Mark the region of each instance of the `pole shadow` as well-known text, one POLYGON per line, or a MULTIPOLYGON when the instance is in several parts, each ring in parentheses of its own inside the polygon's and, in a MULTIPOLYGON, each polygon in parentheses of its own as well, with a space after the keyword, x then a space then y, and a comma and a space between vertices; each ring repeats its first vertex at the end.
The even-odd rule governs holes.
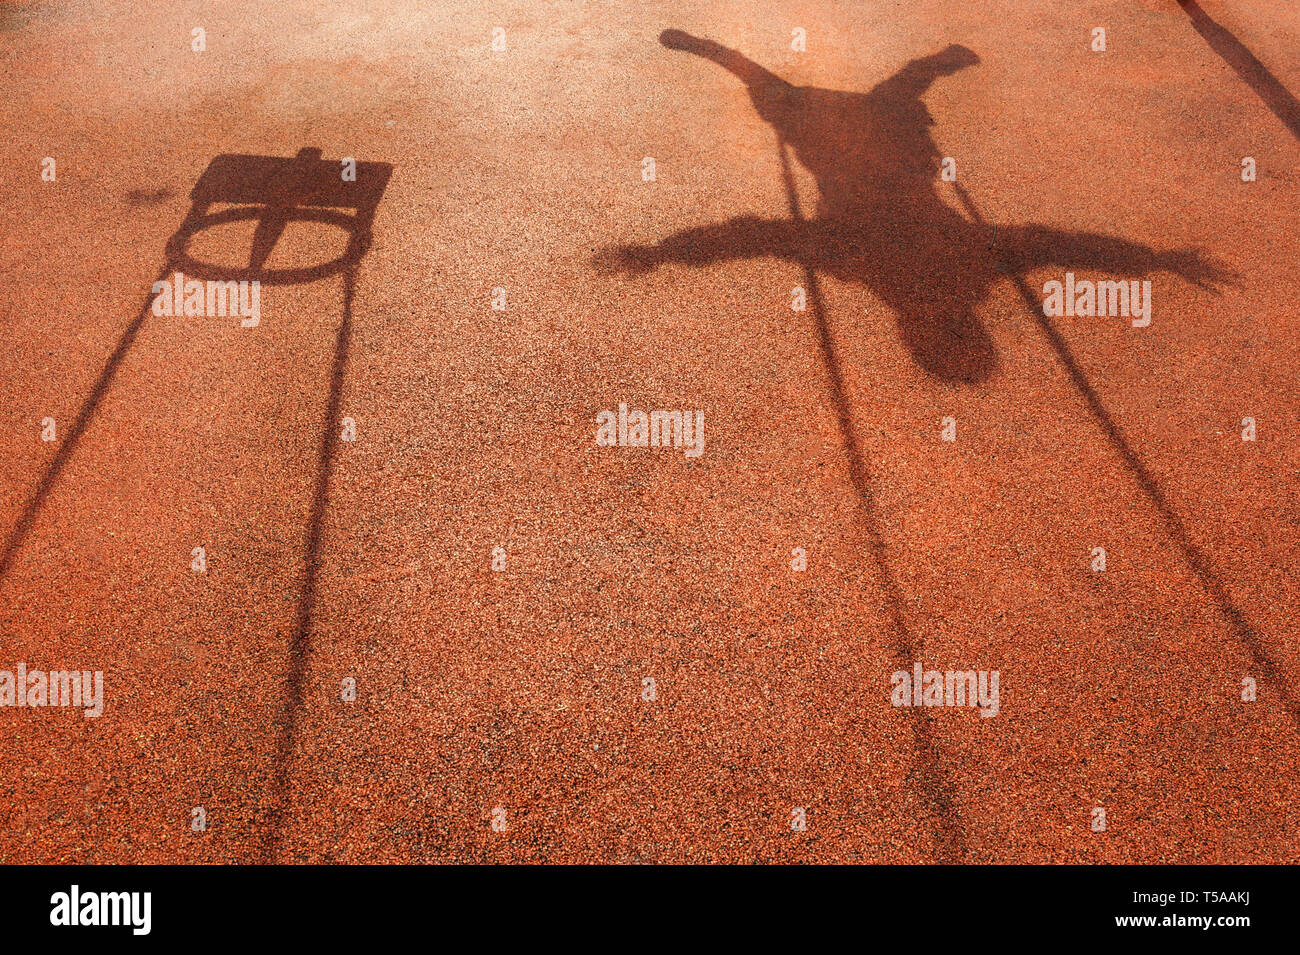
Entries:
MULTIPOLYGON (((1202 586, 1211 596, 1234 636, 1246 649, 1254 666, 1278 693, 1284 710, 1296 726, 1300 729, 1300 699, 1289 689, 1291 681, 1267 649, 1258 631, 1236 604, 1212 563, 1189 534, 1181 518, 1169 502, 1155 477, 1142 461, 1082 370, 1061 333, 1043 312, 1023 276, 1015 272, 1010 276, 1018 293, 1088 408, 1095 422, 1124 462, 1160 518, 1165 530, 1202 586)), ((965 188, 957 185, 959 196, 974 218, 981 217, 965 188)))
MULTIPOLYGON (((829 324, 818 275, 810 263, 803 262, 804 279, 814 320, 818 347, 830 387, 840 439, 848 459, 851 479, 859 498, 868 544, 887 607, 892 652, 897 669, 910 670, 913 662, 919 659, 916 643, 906 622, 901 588, 894 572, 890 550, 883 534, 874 492, 875 478, 857 440, 849 400, 829 324)), ((916 758, 908 778, 921 797, 930 825, 936 858, 944 863, 959 862, 966 854, 966 833, 951 797, 954 787, 935 741, 930 714, 923 708, 909 708, 916 758)), ((793 222, 804 222, 786 144, 779 143, 783 180, 793 222)))
POLYGON ((1300 102, 1290 92, 1236 36, 1212 19, 1195 0, 1178 0, 1189 17, 1193 26, 1215 53, 1219 55, 1258 96, 1287 128, 1296 139, 1300 141, 1300 102))
MULTIPOLYGON (((262 856, 272 859, 279 845, 289 773, 299 716, 316 603, 320 545, 336 448, 336 427, 352 330, 352 308, 359 263, 371 245, 373 218, 393 169, 391 163, 357 162, 355 181, 344 181, 339 162, 322 160, 319 149, 304 148, 293 158, 224 154, 214 158, 191 190, 191 207, 177 231, 169 238, 157 283, 180 271, 190 280, 223 282, 254 281, 269 285, 302 284, 341 274, 343 286, 343 312, 335 342, 326 408, 319 433, 315 483, 304 546, 304 570, 289 646, 289 660, 272 773, 272 804, 263 833, 262 856), (345 250, 334 260, 306 267, 269 268, 265 265, 287 225, 298 220, 341 228, 349 235, 345 250), (248 265, 237 266, 200 260, 189 252, 190 239, 205 229, 237 221, 256 221, 248 265)), ((0 550, 1 583, 104 398, 152 309, 153 287, 122 334, 0 550)))
MULTIPOLYGON (((920 370, 944 383, 967 387, 995 374, 999 356, 975 310, 995 283, 1012 277, 1093 415, 1162 517, 1184 555, 1231 621, 1247 626, 1207 561, 1193 545, 1154 480, 1113 421, 1066 346, 1031 295, 1021 272, 1044 266, 1106 272, 1134 279, 1164 271, 1211 290, 1238 279, 1229 269, 1191 249, 1161 250, 1105 234, 1065 231, 1042 225, 987 224, 959 188, 969 219, 943 201, 935 187, 942 157, 929 129, 935 124, 922 98, 934 81, 980 63, 976 53, 957 44, 913 61, 865 94, 793 85, 726 46, 671 29, 659 37, 662 45, 713 61, 745 84, 757 113, 775 130, 790 216, 780 220, 746 216, 680 231, 652 244, 626 244, 603 249, 592 262, 599 271, 637 275, 671 263, 701 267, 725 260, 772 256, 801 266, 842 442, 861 507, 873 563, 888 606, 892 653, 901 669, 911 665, 920 650, 908 627, 893 557, 881 529, 872 471, 859 444, 821 289, 819 273, 870 288, 893 312, 899 338, 920 370), (805 217, 800 208, 790 158, 790 151, 816 180, 819 196, 815 217, 805 217)), ((917 756, 912 779, 931 821, 936 859, 949 862, 966 857, 966 833, 950 796, 955 790, 924 708, 910 709, 917 756)), ((1249 627, 1242 631, 1256 661, 1268 661, 1249 627)))

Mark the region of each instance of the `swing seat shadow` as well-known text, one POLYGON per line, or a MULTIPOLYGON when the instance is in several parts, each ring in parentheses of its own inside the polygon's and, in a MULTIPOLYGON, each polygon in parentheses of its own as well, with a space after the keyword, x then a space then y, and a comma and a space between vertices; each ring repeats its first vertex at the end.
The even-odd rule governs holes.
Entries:
POLYGON ((326 403, 317 440, 314 486, 303 546, 303 570, 288 642, 283 698, 279 708, 274 754, 268 770, 267 806, 260 822, 262 835, 259 857, 269 863, 280 857, 291 807, 289 792, 308 662, 315 632, 322 539, 337 446, 336 428, 341 414, 341 397, 352 337, 352 309, 359 262, 371 246, 373 217, 394 168, 388 163, 323 161, 319 149, 302 149, 293 159, 226 154, 213 159, 192 190, 189 214, 167 245, 168 266, 195 278, 222 281, 258 281, 272 285, 300 284, 341 273, 343 284, 342 313, 335 340, 326 403), (277 242, 290 222, 312 222, 344 229, 350 235, 344 252, 333 260, 310 266, 273 269, 266 264, 277 242), (256 221, 247 265, 214 264, 197 259, 188 251, 191 238, 203 229, 248 220, 256 221))
POLYGON ((170 267, 199 279, 227 281, 256 280, 269 285, 297 284, 314 281, 354 267, 370 247, 372 221, 393 169, 389 163, 356 162, 351 170, 356 179, 343 179, 345 168, 341 162, 322 160, 320 149, 304 148, 293 158, 223 154, 212 160, 191 191, 191 208, 181 226, 167 244, 166 255, 170 267), (311 266, 277 269, 266 269, 267 259, 289 223, 302 221, 329 225, 346 231, 350 237, 344 252, 334 260, 311 266), (257 221, 247 266, 224 265, 197 260, 189 252, 189 242, 197 232, 229 222, 257 221))
MULTIPOLYGON (((273 761, 268 770, 269 805, 265 821, 263 853, 274 859, 287 809, 287 790, 312 634, 320 560, 319 554, 335 450, 334 425, 338 419, 343 381, 351 340, 352 305, 359 262, 371 246, 373 218, 394 167, 386 163, 356 162, 354 179, 344 179, 342 163, 322 160, 320 150, 307 148, 291 158, 225 154, 213 158, 191 191, 191 206, 180 227, 168 240, 158 282, 179 271, 194 279, 213 281, 256 281, 273 285, 300 284, 341 273, 343 284, 342 314, 336 335, 325 406, 314 463, 316 479, 303 546, 304 564, 289 644, 284 696, 276 724, 279 728, 273 761), (268 270, 266 262, 288 223, 298 221, 321 223, 345 230, 349 238, 344 252, 333 260, 309 266, 268 270), (204 229, 237 221, 256 221, 247 265, 208 263, 189 254, 190 239, 204 229)), ((150 313, 154 297, 153 282, 135 317, 126 327, 9 534, 0 553, 0 583, 4 579, 51 492, 91 422, 150 313)))

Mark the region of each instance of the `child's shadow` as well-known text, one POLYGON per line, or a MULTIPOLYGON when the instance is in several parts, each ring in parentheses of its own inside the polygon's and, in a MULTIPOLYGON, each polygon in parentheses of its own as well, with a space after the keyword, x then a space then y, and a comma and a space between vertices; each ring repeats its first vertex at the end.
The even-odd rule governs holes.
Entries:
POLYGON ((935 185, 942 158, 928 128, 934 123, 921 98, 934 80, 980 62, 977 54, 958 44, 910 63, 866 94, 794 86, 729 48, 670 29, 659 38, 668 48, 688 51, 719 64, 746 84, 755 107, 815 178, 820 192, 816 218, 771 220, 748 216, 680 231, 652 245, 626 245, 603 250, 595 260, 601 270, 640 273, 670 262, 704 265, 726 259, 771 256, 795 261, 843 280, 865 284, 894 311, 900 338, 923 370, 944 381, 971 383, 987 378, 998 365, 994 344, 975 312, 991 285, 1006 274, 1045 265, 1138 277, 1165 270, 1209 288, 1236 276, 1193 250, 1162 251, 1114 237, 1034 225, 997 227, 967 220, 942 200, 935 185))

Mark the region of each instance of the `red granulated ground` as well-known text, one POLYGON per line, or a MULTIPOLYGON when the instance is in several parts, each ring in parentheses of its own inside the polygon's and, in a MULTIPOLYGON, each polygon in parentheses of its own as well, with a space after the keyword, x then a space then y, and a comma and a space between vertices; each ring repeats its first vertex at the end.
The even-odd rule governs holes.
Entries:
MULTIPOLYGON (((1298 638, 1297 194, 1300 9, 1289 3, 1172 0, 666 3, 315 2, 112 5, 53 0, 0 6, 3 237, 0 241, 0 668, 103 670, 105 713, 0 707, 0 862, 1297 862, 1298 638), (304 148, 393 166, 357 276, 347 336, 342 276, 262 288, 260 327, 225 318, 147 317, 129 334, 208 162, 226 153, 290 158, 304 148), (1091 233, 1124 240, 1117 257, 1152 283, 1153 322, 1041 315, 1048 280, 1113 278, 1091 233), (618 406, 704 411, 705 453, 597 447, 595 415, 618 406), (998 670, 1001 712, 891 706, 891 673, 912 667, 998 670), (757 96, 719 64, 658 42, 669 27, 714 40, 807 92, 757 96), (965 62, 914 91, 905 64, 938 54, 965 62), (798 213, 821 252, 796 234, 776 128, 784 129, 798 213), (1203 285, 1149 266, 1163 260, 1214 273, 1203 285), (956 184, 934 175, 942 156, 956 159, 956 184), (356 421, 356 442, 337 441, 342 416, 356 421), (970 315, 944 324, 972 288, 970 315), (1040 257, 1010 255, 1031 234, 1040 257)), ((341 231, 290 223, 266 264, 305 268, 341 253, 341 231)), ((251 221, 202 232, 192 248, 213 261, 247 261, 251 221)))

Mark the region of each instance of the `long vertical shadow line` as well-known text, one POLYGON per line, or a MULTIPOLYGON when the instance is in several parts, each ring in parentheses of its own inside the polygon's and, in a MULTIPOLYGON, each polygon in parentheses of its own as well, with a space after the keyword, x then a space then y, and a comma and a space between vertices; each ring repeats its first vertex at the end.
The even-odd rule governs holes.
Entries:
MULTIPOLYGON (((6 536, 0 555, 0 582, 4 579, 15 557, 35 522, 36 518, 109 389, 116 374, 149 314, 154 295, 152 290, 154 283, 150 283, 150 288, 138 313, 123 332, 72 423, 67 427, 62 441, 20 514, 19 518, 6 536)), ((168 262, 161 269, 155 282, 164 280, 172 267, 168 262)))
MULTIPOLYGON (((1089 381, 1058 329, 1042 312, 1041 302, 1036 300, 1023 275, 1006 267, 1020 296, 1100 428, 1128 468, 1164 523, 1165 529, 1204 588, 1212 597, 1235 635, 1247 649, 1255 666, 1280 695, 1284 709, 1295 723, 1300 727, 1300 704, 1289 691, 1282 669, 1266 650, 1258 633, 1236 605, 1213 566, 1187 532, 1182 520, 1168 502, 1156 479, 1141 460, 1089 381)), ((978 222, 984 221, 968 193, 960 184, 954 183, 960 199, 973 219, 978 222)))
MULTIPOLYGON (((916 659, 916 646, 906 622, 901 595, 877 513, 873 476, 857 441, 845 387, 828 321, 818 275, 806 258, 801 262, 815 321, 820 354, 827 373, 840 436, 849 463, 851 479, 859 497, 877 577, 887 601, 893 652, 899 663, 908 669, 916 659)), ((950 795, 955 788, 943 765, 941 753, 935 741, 929 714, 916 707, 909 709, 915 741, 914 779, 930 818, 936 859, 946 863, 959 862, 966 854, 964 825, 950 795)), ((786 142, 778 136, 783 178, 792 218, 801 225, 807 221, 802 216, 786 142)))
POLYGON ((1212 19, 1195 0, 1178 0, 1194 27, 1210 46, 1260 98, 1296 138, 1300 141, 1300 103, 1257 57, 1228 30, 1212 19))
POLYGON ((289 661, 273 768, 272 804, 264 831, 262 862, 274 863, 282 842, 288 808, 288 788, 299 719, 301 714, 308 659, 312 648, 312 634, 317 598, 321 543, 330 485, 338 443, 337 433, 342 389, 352 335, 352 309, 357 267, 352 265, 343 271, 343 316, 337 333, 329 384, 329 395, 320 433, 316 479, 306 537, 303 579, 289 649, 289 661))

